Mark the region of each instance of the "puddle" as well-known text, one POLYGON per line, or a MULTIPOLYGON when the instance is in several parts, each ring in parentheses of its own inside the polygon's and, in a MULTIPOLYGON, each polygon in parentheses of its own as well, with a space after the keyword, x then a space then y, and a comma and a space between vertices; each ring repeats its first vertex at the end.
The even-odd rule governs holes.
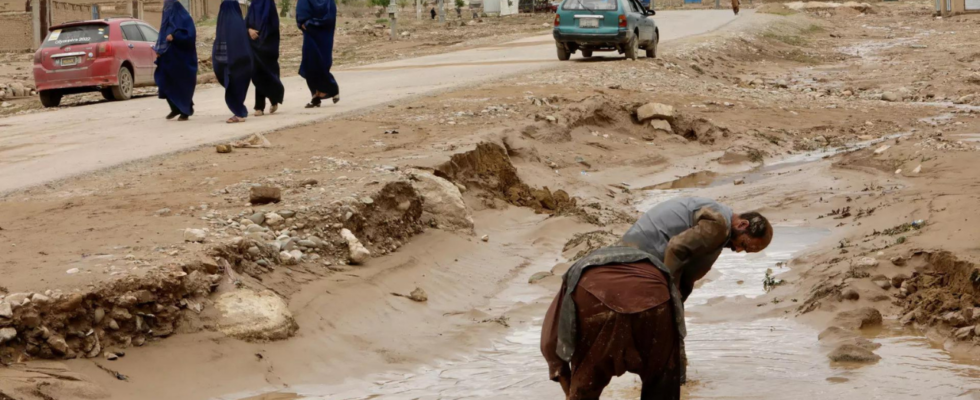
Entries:
MULTIPOLYGON (((778 227, 770 249, 761 254, 737 254, 726 251, 714 266, 718 276, 695 291, 688 301, 689 315, 687 344, 691 379, 696 382, 689 399, 937 399, 972 398, 974 389, 980 394, 980 367, 955 361, 946 353, 929 345, 925 338, 886 328, 871 339, 883 345, 876 351, 883 359, 876 364, 860 367, 833 365, 826 357, 826 351, 817 340, 818 331, 787 318, 780 318, 712 323, 699 322, 696 316, 709 314, 718 297, 740 296, 753 297, 763 294, 762 280, 768 267, 778 272, 777 263, 788 261, 798 252, 820 240, 827 231, 795 227, 778 227)), ((454 360, 440 362, 408 372, 381 373, 335 385, 296 385, 260 393, 240 393, 219 399, 277 400, 294 398, 331 400, 366 399, 414 400, 419 399, 558 399, 563 397, 560 386, 547 380, 547 368, 539 353, 540 326, 545 309, 541 306, 542 317, 535 318, 530 327, 513 330, 501 338, 454 360)), ((539 286, 526 284, 526 276, 538 268, 529 268, 500 295, 496 297, 490 307, 508 307, 549 294, 539 286)), ((628 375, 612 382, 603 399, 636 399, 636 379, 628 375)))
POLYGON ((980 134, 955 134, 950 136, 955 140, 972 143, 980 142, 980 134))

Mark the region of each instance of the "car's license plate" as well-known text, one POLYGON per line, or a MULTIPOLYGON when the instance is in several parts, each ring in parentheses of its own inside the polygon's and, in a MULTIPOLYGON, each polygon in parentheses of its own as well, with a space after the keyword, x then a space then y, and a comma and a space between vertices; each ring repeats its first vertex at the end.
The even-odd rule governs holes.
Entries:
POLYGON ((61 58, 61 60, 60 65, 64 67, 65 66, 72 66, 76 65, 78 61, 78 57, 63 57, 65 58, 61 58))
POLYGON ((598 28, 599 26, 599 20, 594 18, 582 18, 584 19, 579 19, 579 27, 582 28, 598 28))

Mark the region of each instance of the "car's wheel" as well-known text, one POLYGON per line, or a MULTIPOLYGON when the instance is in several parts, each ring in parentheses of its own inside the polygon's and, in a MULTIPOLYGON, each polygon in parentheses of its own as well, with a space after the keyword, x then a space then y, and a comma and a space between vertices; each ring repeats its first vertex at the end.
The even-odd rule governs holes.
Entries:
POLYGON ((657 50, 659 42, 659 36, 657 36, 652 44, 647 47, 646 50, 646 57, 649 58, 656 58, 657 54, 657 50))
POLYGON ((112 88, 105 88, 100 91, 102 95, 105 100, 114 101, 115 99, 112 88))
POLYGON ((639 50, 638 37, 634 34, 630 34, 625 49, 625 56, 627 59, 636 60, 638 56, 639 50))
POLYGON ((569 51, 565 45, 556 42, 557 52, 558 59, 561 61, 567 61, 570 59, 571 55, 570 51, 569 51))
POLYGON ((124 66, 119 68, 118 77, 118 85, 112 87, 111 89, 114 100, 127 100, 132 97, 133 89, 133 76, 129 69, 124 66))
POLYGON ((62 94, 56 91, 50 90, 39 92, 39 97, 41 102, 44 107, 48 108, 57 107, 59 106, 63 96, 62 94))
POLYGON ((591 58, 593 55, 593 50, 589 49, 590 50, 583 50, 585 49, 581 50, 583 57, 587 58, 591 58))

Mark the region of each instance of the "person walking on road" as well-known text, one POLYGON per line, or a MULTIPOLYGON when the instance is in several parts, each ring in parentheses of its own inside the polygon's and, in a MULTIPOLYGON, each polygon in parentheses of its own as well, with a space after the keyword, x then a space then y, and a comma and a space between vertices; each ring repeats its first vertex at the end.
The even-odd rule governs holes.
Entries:
POLYGON ((299 71, 300 76, 305 78, 312 97, 306 108, 320 107, 322 99, 331 98, 334 104, 340 100, 338 83, 330 71, 332 64, 332 57, 337 16, 337 7, 334 0, 299 0, 296 5, 296 21, 303 34, 302 59, 299 71))
POLYGON ((280 46, 279 17, 273 0, 256 0, 251 2, 246 19, 246 24, 251 41, 252 59, 252 82, 255 87, 255 116, 263 116, 267 98, 271 103, 270 114, 274 114, 284 98, 284 87, 280 79, 279 50, 280 46))
POLYGON ((738 15, 740 7, 740 0, 732 0, 732 8, 735 15, 738 15))
POLYGON ((193 97, 197 81, 198 60, 196 49, 196 29, 192 18, 185 8, 176 0, 165 0, 158 39, 154 47, 156 55, 155 63, 157 67, 154 74, 154 79, 158 89, 158 97, 167 101, 171 111, 167 116, 168 120, 179 116, 179 121, 186 121, 194 113, 193 106, 193 97))
POLYGON ((238 0, 223 0, 220 6, 217 22, 216 34, 212 52, 212 63, 217 80, 225 89, 225 102, 234 115, 225 122, 229 123, 245 122, 248 112, 245 102, 252 75, 252 57, 249 36, 238 0))

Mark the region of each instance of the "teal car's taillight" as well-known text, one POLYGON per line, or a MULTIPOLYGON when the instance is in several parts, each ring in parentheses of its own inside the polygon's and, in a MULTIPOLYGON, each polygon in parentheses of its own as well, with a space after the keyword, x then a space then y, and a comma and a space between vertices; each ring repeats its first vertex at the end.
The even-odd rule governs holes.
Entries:
POLYGON ((554 22, 554 26, 557 27, 560 25, 560 14, 559 16, 556 12, 554 22))
POLYGON ((618 18, 618 22, 619 22, 618 26, 621 28, 625 28, 628 26, 627 22, 627 18, 625 14, 620 14, 618 18))

